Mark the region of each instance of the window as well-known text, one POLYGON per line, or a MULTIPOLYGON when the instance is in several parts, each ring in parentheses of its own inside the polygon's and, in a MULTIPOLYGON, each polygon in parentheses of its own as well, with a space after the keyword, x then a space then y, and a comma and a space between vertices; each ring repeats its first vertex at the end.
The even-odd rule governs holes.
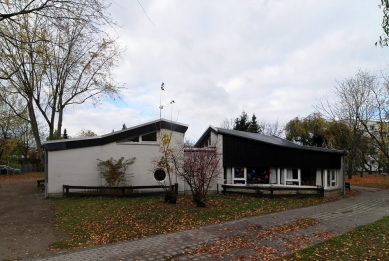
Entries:
POLYGON ((157 169, 156 171, 155 169, 154 176, 154 177, 156 180, 161 182, 165 180, 166 176, 166 174, 164 170, 162 169, 157 169))
POLYGON ((132 137, 121 141, 122 142, 139 142, 139 136, 134 136, 136 137, 132 137))
POLYGON ((119 141, 120 142, 132 142, 136 143, 145 142, 156 142, 157 140, 157 133, 155 132, 154 132, 140 136, 136 136, 132 137, 119 141))
POLYGON ((233 184, 246 184, 246 168, 233 168, 233 184))
POLYGON ((300 170, 298 169, 286 169, 286 181, 285 179, 286 185, 300 185, 300 181, 299 174, 300 170))
POLYGON ((327 187, 336 187, 337 185, 337 171, 333 169, 331 170, 327 170, 327 187))
POLYGON ((142 142, 147 141, 145 142, 150 141, 157 141, 157 136, 156 132, 152 132, 154 133, 150 133, 142 136, 141 138, 142 142))
POLYGON ((275 169, 265 168, 247 168, 247 183, 256 184, 270 184, 271 182, 270 180, 277 182, 276 174, 276 170, 275 169))
POLYGON ((270 174, 269 175, 269 184, 277 184, 277 169, 273 168, 269 170, 270 174))

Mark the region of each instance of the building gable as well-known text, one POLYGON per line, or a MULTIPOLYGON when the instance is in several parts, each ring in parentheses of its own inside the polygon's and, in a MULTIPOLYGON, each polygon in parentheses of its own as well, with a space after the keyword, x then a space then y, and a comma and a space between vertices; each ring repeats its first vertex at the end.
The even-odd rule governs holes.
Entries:
POLYGON ((143 135, 158 131, 162 129, 170 130, 181 133, 185 133, 188 129, 188 125, 183 124, 162 119, 163 120, 158 120, 126 129, 101 136, 78 139, 57 140, 45 142, 42 146, 48 151, 64 150, 71 149, 81 148, 104 145, 109 143, 118 142, 122 141, 129 138, 143 135))

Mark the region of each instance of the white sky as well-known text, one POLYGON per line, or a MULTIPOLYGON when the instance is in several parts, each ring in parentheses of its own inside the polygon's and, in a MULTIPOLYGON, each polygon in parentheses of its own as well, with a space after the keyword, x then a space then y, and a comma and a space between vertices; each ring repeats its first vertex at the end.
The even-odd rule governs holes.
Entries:
POLYGON ((173 114, 173 119, 189 125, 186 137, 192 140, 199 138, 209 125, 219 126, 225 118, 236 118, 245 110, 250 117, 254 112, 259 120, 286 122, 297 116, 304 117, 315 111, 312 106, 325 94, 330 94, 337 81, 354 76, 359 69, 374 71, 388 66, 389 48, 381 48, 374 45, 381 34, 382 11, 378 7, 380 0, 305 0, 239 1, 139 0, 146 12, 147 17, 136 0, 114 0, 110 8, 113 18, 121 25, 119 42, 126 50, 115 72, 116 80, 125 84, 126 89, 123 93, 123 102, 102 102, 97 108, 90 105, 77 106, 66 111, 63 126, 71 137, 82 129, 89 129, 101 135, 121 129, 123 122, 128 127, 159 119, 160 84, 165 82, 165 90, 162 95, 162 118, 170 119, 173 114), (171 100, 176 100, 173 108, 169 104, 171 100))

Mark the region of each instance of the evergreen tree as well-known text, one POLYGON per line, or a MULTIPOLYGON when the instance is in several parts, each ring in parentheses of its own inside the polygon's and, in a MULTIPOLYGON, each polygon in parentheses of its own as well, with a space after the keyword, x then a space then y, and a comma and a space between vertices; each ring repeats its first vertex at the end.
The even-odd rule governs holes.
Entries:
POLYGON ((254 115, 253 113, 252 118, 247 131, 249 132, 256 133, 262 133, 261 127, 259 125, 256 119, 255 113, 254 115))
POLYGON ((62 137, 64 139, 69 139, 69 136, 68 136, 66 128, 65 127, 62 137))
POLYGON ((235 119, 235 123, 233 128, 234 130, 245 131, 247 132, 249 128, 250 124, 250 120, 249 122, 247 114, 245 111, 243 111, 240 117, 235 119))

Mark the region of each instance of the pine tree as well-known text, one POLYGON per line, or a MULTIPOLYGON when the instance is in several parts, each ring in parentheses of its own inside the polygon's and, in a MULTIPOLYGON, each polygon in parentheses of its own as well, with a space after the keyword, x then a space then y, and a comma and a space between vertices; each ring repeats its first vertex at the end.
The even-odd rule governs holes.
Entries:
POLYGON ((261 127, 259 125, 256 119, 255 113, 254 115, 253 113, 252 118, 250 124, 247 131, 249 132, 256 133, 262 133, 261 127))
POLYGON ((68 136, 66 128, 65 127, 62 137, 64 139, 69 139, 69 136, 68 136))
POLYGON ((240 117, 235 119, 235 123, 233 128, 234 130, 245 131, 247 132, 249 128, 250 124, 250 120, 249 122, 247 114, 245 111, 243 111, 240 117))

